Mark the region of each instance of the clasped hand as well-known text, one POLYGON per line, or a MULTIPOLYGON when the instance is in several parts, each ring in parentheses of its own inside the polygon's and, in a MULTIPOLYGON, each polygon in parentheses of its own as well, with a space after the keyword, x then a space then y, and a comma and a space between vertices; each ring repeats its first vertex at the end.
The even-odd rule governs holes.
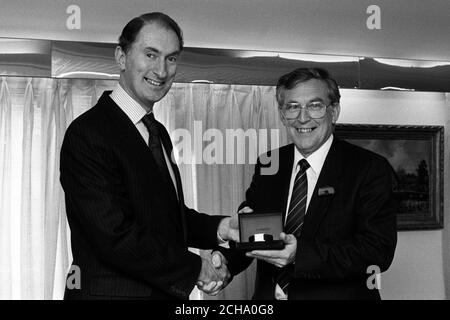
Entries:
POLYGON ((226 259, 221 252, 216 251, 211 254, 211 260, 202 257, 202 267, 197 283, 197 287, 204 292, 210 295, 217 295, 228 283, 231 275, 226 265, 227 262, 226 259))
MULTIPOLYGON (((211 255, 210 259, 204 258, 202 256, 202 268, 197 283, 198 288, 208 294, 215 295, 219 293, 228 283, 231 276, 226 264, 227 264, 226 259, 220 251, 214 251, 211 255)), ((239 237, 238 222, 238 218, 236 214, 235 216, 222 219, 218 227, 218 235, 222 240, 227 241, 231 240, 238 241, 239 237)))

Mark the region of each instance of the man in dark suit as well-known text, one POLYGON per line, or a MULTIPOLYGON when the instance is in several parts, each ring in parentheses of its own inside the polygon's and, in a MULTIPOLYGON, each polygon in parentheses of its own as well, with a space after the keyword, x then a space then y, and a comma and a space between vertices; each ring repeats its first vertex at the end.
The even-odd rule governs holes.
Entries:
POLYGON ((178 58, 183 48, 183 41, 180 27, 170 17, 161 13, 149 13, 131 20, 123 29, 115 55, 120 71, 119 84, 113 92, 105 92, 95 106, 74 120, 67 130, 61 150, 60 179, 65 192, 67 215, 71 230, 73 262, 81 271, 81 289, 66 289, 65 299, 124 299, 128 298, 161 299, 187 299, 197 281, 206 292, 213 294, 229 279, 229 273, 225 266, 216 269, 210 259, 203 258, 189 251, 188 246, 205 249, 214 247, 221 241, 236 238, 237 230, 230 227, 230 217, 210 216, 185 207, 179 171, 171 156, 172 145, 168 134, 163 125, 155 120, 152 112, 154 103, 163 98, 170 88, 175 76, 178 58))
MULTIPOLYGON (((372 152, 353 145, 334 137, 333 131, 340 112, 340 93, 336 83, 324 69, 297 69, 279 78, 276 91, 280 116, 293 143, 268 153, 268 158, 279 162, 279 171, 273 175, 263 174, 262 169, 269 165, 256 164, 253 180, 246 194, 246 201, 239 206, 240 212, 261 212, 274 211, 283 212, 284 232, 280 236, 285 243, 284 250, 260 250, 247 253, 247 257, 258 258, 254 299, 380 299, 378 282, 374 287, 369 279, 373 270, 386 271, 392 262, 396 245, 396 220, 392 189, 392 169, 386 159, 372 152)), ((226 253, 229 269, 233 275, 245 269, 253 259, 242 259, 237 252, 226 253)))

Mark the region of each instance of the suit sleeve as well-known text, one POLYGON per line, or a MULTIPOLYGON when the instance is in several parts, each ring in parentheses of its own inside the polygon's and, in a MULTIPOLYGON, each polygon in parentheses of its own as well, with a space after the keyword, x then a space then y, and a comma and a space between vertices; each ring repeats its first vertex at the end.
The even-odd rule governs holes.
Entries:
POLYGON ((227 216, 215 215, 217 216, 211 216, 207 214, 198 212, 185 206, 185 212, 187 228, 187 243, 189 247, 204 249, 210 249, 216 246, 218 243, 217 231, 220 221, 227 216))
POLYGON ((195 284, 201 269, 201 257, 190 252, 185 247, 168 244, 164 237, 137 222, 128 199, 117 186, 122 181, 118 181, 116 169, 109 165, 108 152, 102 145, 102 140, 93 136, 88 137, 80 130, 75 130, 68 127, 61 150, 60 168, 61 172, 60 180, 66 195, 67 208, 69 221, 85 234, 82 234, 102 261, 133 277, 139 279, 172 295, 185 299, 189 296, 195 284))
POLYGON ((295 265, 295 277, 300 278, 340 279, 366 275, 368 265, 377 265, 382 272, 388 269, 393 259, 397 239, 395 207, 392 191, 392 181, 391 168, 387 161, 378 159, 370 164, 362 181, 357 195, 353 210, 356 217, 353 235, 350 239, 332 242, 312 241, 298 241, 295 265))

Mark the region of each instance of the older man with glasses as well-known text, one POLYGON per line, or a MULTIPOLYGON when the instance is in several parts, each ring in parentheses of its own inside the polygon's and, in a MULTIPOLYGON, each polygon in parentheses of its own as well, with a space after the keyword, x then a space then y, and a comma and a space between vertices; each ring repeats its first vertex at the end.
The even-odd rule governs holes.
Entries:
MULTIPOLYGON (((397 240, 395 206, 392 189, 392 169, 386 159, 372 152, 338 139, 333 133, 340 111, 340 95, 338 85, 325 70, 300 68, 282 76, 278 81, 276 92, 280 116, 293 143, 278 149, 279 169, 275 175, 261 175, 261 170, 270 164, 257 163, 252 182, 246 193, 246 199, 239 208, 241 212, 252 212, 279 211, 283 213, 284 231, 279 237, 286 243, 283 250, 259 250, 246 253, 247 257, 258 259, 254 299, 380 299, 379 286, 368 285, 368 270, 386 271, 392 262, 397 240)), ((237 274, 247 267, 252 260, 244 257, 238 251, 225 252, 231 274, 237 274)))

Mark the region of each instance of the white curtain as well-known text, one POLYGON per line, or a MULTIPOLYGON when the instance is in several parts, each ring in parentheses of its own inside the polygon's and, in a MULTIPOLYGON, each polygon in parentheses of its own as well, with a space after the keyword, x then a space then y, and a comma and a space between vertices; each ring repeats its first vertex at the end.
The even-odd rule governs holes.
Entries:
MULTIPOLYGON (((70 234, 66 218, 63 192, 59 182, 59 152, 65 130, 72 120, 95 103, 104 90, 112 90, 117 82, 113 81, 5 77, 1 79, 0 102, 0 299, 62 299, 66 275, 71 261, 70 234)), ((286 143, 286 135, 277 113, 273 87, 202 84, 175 84, 170 92, 155 108, 155 116, 165 124, 174 139, 181 129, 186 129, 192 136, 192 162, 180 164, 186 202, 191 207, 210 214, 233 214, 244 197, 244 193, 250 182, 254 165, 248 161, 251 156, 247 154, 245 164, 206 164, 202 155, 213 141, 201 136, 209 129, 216 129, 225 137, 226 130, 247 129, 280 129, 260 136, 267 143, 253 149, 260 153, 266 150, 286 143), (200 135, 193 137, 196 129, 201 128, 200 135)), ((218 298, 224 299, 250 299, 253 290, 254 272, 253 265, 246 273, 237 277, 218 298)), ((190 297, 194 299, 208 298, 195 291, 190 297)), ((224 139, 224 161, 229 150, 224 139)), ((255 146, 260 144, 258 139, 250 141, 255 146)), ((175 149, 180 145, 174 140, 175 149)))
MULTIPOLYGON (((69 234, 66 217, 63 192, 59 182, 59 153, 65 130, 74 117, 89 108, 93 97, 85 92, 93 93, 96 86, 93 81, 80 81, 60 79, 4 77, 1 80, 0 105, 0 276, 0 299, 61 299, 63 295, 66 275, 71 257, 69 234)), ((113 87, 115 83, 111 81, 108 87, 113 87)))
MULTIPOLYGON (((253 150, 259 154, 287 142, 286 132, 278 116, 274 87, 207 84, 175 84, 165 99, 160 102, 155 110, 155 116, 163 122, 171 134, 176 149, 178 140, 174 129, 185 129, 191 134, 192 156, 192 164, 179 164, 182 174, 184 191, 187 204, 199 211, 214 215, 224 214, 229 215, 235 213, 240 203, 244 200, 245 192, 251 181, 256 155, 248 154, 253 150), (257 138, 246 145, 245 149, 246 155, 244 163, 239 164, 237 157, 239 146, 236 142, 232 148, 227 147, 227 143, 232 146, 231 140, 226 138, 226 130, 235 131, 240 128, 245 132, 255 131, 257 138), (216 142, 214 138, 223 136, 223 164, 208 164, 204 156, 210 146, 216 142), (226 163, 226 155, 233 151, 235 156, 232 163, 226 163), (211 129, 217 129, 215 137, 200 136, 209 131, 215 133, 211 129)), ((253 293, 254 283, 255 265, 253 264, 248 270, 234 279, 230 285, 216 297, 199 294, 204 299, 250 299, 253 293)))

